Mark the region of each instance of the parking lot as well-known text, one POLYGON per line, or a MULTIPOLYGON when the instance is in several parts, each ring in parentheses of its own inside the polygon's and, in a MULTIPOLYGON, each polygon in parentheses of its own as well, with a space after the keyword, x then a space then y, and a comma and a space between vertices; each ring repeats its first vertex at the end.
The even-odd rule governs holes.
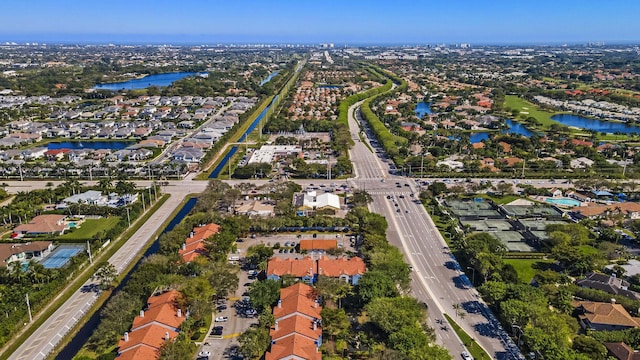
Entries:
POLYGON ((238 288, 236 292, 226 300, 222 300, 217 303, 217 310, 213 315, 214 319, 222 317, 226 317, 225 321, 213 321, 212 327, 204 342, 198 350, 198 353, 203 352, 203 355, 209 354, 206 358, 213 360, 228 359, 234 359, 238 360, 243 358, 238 353, 238 345, 237 338, 241 333, 245 331, 253 324, 257 324, 257 313, 249 311, 251 309, 247 302, 243 300, 243 294, 248 290, 248 286, 251 282, 256 281, 256 276, 251 276, 248 271, 241 270, 238 275, 240 280, 238 288))

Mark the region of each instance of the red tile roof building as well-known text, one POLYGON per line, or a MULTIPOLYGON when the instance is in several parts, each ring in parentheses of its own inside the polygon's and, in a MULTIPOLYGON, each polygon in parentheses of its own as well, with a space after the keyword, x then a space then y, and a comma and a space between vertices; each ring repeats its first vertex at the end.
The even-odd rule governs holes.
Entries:
POLYGON ((208 224, 206 225, 194 228, 190 235, 186 240, 179 252, 185 262, 193 261, 195 258, 201 255, 206 255, 206 240, 216 234, 220 231, 220 226, 216 224, 208 224))
POLYGON ((158 295, 149 297, 146 310, 141 310, 139 316, 135 317, 130 331, 125 333, 124 337, 120 341, 118 345, 118 360, 125 359, 158 359, 160 354, 159 351, 164 342, 177 338, 179 328, 186 317, 178 306, 178 301, 182 294, 175 290, 171 290, 158 295))
POLYGON ((366 266, 363 260, 359 257, 331 259, 324 256, 316 261, 310 257, 306 257, 302 259, 283 259, 275 257, 268 261, 266 274, 268 279, 277 280, 281 277, 286 275, 301 279, 304 283, 313 283, 317 280, 317 276, 323 276, 339 278, 355 286, 366 270, 366 266))
POLYGON ((313 288, 303 283, 298 283, 281 290, 280 298, 277 305, 273 311, 276 320, 274 326, 270 328, 271 346, 265 356, 265 360, 281 360, 298 359, 321 360, 322 356, 318 349, 322 343, 321 316, 320 317, 321 308, 315 296, 313 288))

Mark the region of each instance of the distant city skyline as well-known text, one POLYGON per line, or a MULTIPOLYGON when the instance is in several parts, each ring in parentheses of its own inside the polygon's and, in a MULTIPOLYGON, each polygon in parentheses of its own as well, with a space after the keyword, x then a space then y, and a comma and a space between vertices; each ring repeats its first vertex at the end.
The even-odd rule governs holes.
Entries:
POLYGON ((285 0, 268 2, 256 0, 216 1, 118 0, 92 2, 72 0, 3 0, 0 4, 0 42, 95 43, 211 44, 220 43, 307 43, 332 42, 339 46, 343 44, 401 44, 454 43, 489 44, 549 44, 594 42, 617 43, 634 43, 639 40, 640 24, 634 17, 640 10, 640 2, 624 1, 624 7, 614 2, 566 0, 510 1, 503 0, 481 1, 412 1, 408 0, 378 1, 349 0, 301 1, 285 0))

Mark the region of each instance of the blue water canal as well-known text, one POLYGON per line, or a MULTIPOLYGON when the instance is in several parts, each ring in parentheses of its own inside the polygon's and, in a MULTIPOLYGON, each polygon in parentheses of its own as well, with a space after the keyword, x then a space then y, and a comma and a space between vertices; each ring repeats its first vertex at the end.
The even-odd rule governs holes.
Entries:
POLYGON ((63 149, 78 150, 85 149, 89 149, 94 150, 99 149, 120 150, 134 144, 134 142, 122 141, 67 141, 63 142, 51 142, 47 144, 48 150, 63 149))
MULTIPOLYGON (((59 360, 65 360, 72 359, 87 341, 95 328, 99 325, 100 319, 99 311, 96 311, 90 318, 81 328, 71 340, 54 359, 59 360)), ((124 287, 128 281, 131 275, 138 267, 141 263, 143 259, 158 252, 160 248, 159 240, 157 238, 144 254, 142 258, 134 265, 132 269, 118 286, 112 293, 107 301, 108 301, 124 287)), ((171 231, 194 207, 198 198, 190 198, 182 207, 176 215, 163 230, 162 234, 171 231)))
POLYGON ((565 125, 593 131, 608 133, 639 134, 640 134, 640 127, 626 124, 621 122, 606 121, 587 118, 582 116, 570 114, 560 114, 551 116, 551 119, 565 125))
MULTIPOLYGON (((220 162, 209 175, 208 178, 217 178, 223 170, 233 155, 237 152, 238 148, 237 146, 232 146, 227 152, 223 158, 220 162)), ((240 138, 240 142, 245 141, 247 137, 258 125, 267 112, 279 96, 276 95, 272 100, 270 104, 260 113, 254 121, 240 138)))
POLYGON ((149 75, 139 79, 133 79, 125 82, 105 83, 95 85, 94 89, 103 90, 110 90, 114 91, 125 90, 131 90, 144 89, 153 86, 162 87, 171 85, 172 83, 185 77, 195 75, 201 73, 189 72, 172 72, 174 73, 169 73, 149 75))
POLYGON ((276 70, 277 71, 275 71, 268 75, 268 77, 262 80, 259 85, 262 86, 268 82, 280 72, 276 70))

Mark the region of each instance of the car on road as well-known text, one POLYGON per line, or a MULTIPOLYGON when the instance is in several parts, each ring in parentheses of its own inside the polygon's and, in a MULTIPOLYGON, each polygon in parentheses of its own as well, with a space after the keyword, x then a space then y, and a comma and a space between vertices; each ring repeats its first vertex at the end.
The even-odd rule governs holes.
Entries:
POLYGON ((198 353, 198 358, 199 358, 203 357, 208 359, 210 356, 212 354, 208 351, 202 351, 198 353))
POLYGON ((463 360, 474 360, 473 357, 467 352, 465 351, 461 353, 461 356, 463 360))
POLYGON ((221 326, 214 326, 210 334, 213 336, 221 336, 224 328, 221 326))
POLYGON ((222 311, 227 309, 228 308, 226 304, 221 305, 217 306, 217 311, 222 311))
POLYGON ((397 209, 396 212, 400 213, 400 209, 397 209))
POLYGON ((228 317, 226 316, 215 317, 215 322, 226 322, 228 321, 228 317))

